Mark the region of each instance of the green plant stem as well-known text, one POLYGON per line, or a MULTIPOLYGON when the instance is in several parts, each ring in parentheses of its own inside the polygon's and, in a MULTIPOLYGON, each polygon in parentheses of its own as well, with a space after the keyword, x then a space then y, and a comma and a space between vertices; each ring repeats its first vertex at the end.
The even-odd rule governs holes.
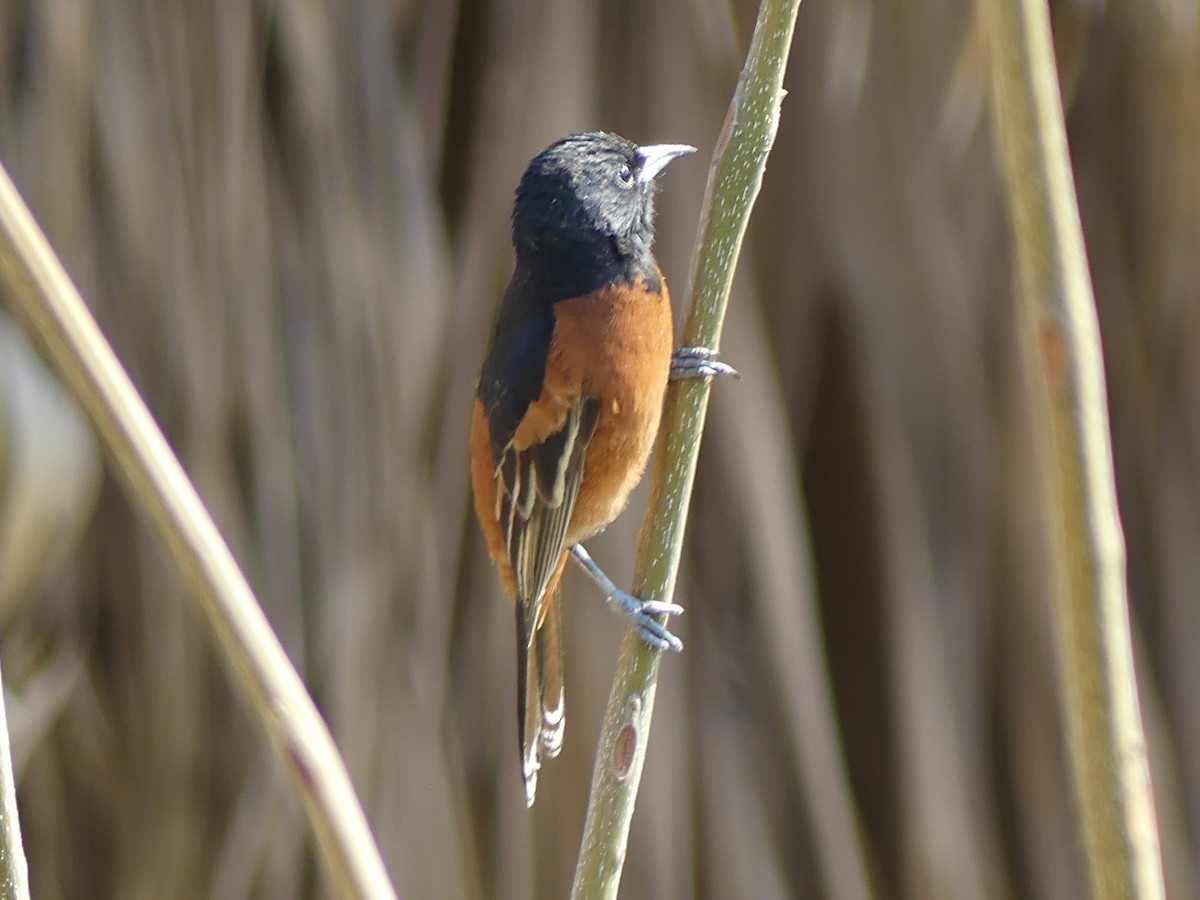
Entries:
POLYGON ((4 170, 0 166, 0 286, 33 331, 67 387, 90 418, 134 501, 148 512, 199 602, 216 640, 272 740, 303 803, 339 897, 394 898, 393 889, 342 760, 328 730, 197 493, 4 170))
POLYGON ((1047 458, 1053 460, 1057 572, 1055 604, 1061 683, 1077 805, 1093 898, 1162 898, 1164 891, 1157 823, 1136 684, 1125 579, 1124 543, 1116 498, 1100 337, 1071 171, 1046 0, 988 0, 987 7, 995 116, 1001 147, 1019 280, 1023 329, 1038 378, 1039 431, 1048 438, 1047 458))
MULTIPOLYGON (((693 303, 684 331, 684 346, 717 347, 738 255, 777 129, 784 77, 800 0, 762 0, 745 64, 711 163, 693 265, 693 303)), ((617 892, 650 728, 661 653, 648 647, 631 628, 623 639, 596 758, 583 839, 572 890, 573 898, 613 898, 617 892)), ((667 393, 659 450, 652 476, 649 506, 640 534, 633 590, 640 597, 667 601, 673 594, 710 388, 705 380, 688 380, 672 384, 667 393)))

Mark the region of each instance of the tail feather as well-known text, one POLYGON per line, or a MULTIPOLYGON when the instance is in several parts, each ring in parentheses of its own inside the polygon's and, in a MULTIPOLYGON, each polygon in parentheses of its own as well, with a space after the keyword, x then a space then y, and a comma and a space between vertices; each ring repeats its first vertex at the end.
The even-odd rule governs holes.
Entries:
POLYGON ((560 603, 557 591, 547 605, 546 613, 540 627, 534 626, 519 602, 516 606, 518 701, 518 731, 527 806, 532 806, 536 796, 537 779, 543 753, 547 759, 556 756, 561 749, 565 723, 565 715, 560 603))
POLYGON ((558 756, 562 746, 565 722, 564 686, 560 596, 556 593, 551 599, 545 618, 536 635, 536 642, 538 661, 538 687, 541 712, 541 746, 547 758, 558 756))
POLYGON ((532 806, 536 795, 537 777, 540 766, 540 741, 539 736, 541 719, 540 698, 537 686, 539 682, 538 663, 533 638, 528 633, 527 618, 519 602, 516 606, 517 634, 517 669, 518 733, 527 806, 532 806))

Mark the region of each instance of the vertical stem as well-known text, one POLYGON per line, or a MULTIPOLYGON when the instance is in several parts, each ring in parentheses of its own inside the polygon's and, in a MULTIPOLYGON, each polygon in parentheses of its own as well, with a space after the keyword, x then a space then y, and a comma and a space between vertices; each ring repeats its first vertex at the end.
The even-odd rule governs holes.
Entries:
MULTIPOLYGON (((748 55, 712 160, 693 264, 693 303, 683 338, 685 346, 717 347, 736 263, 750 214, 760 188, 767 158, 777 132, 782 86, 800 0, 762 0, 748 55)), ((660 655, 628 629, 623 641, 597 753, 583 840, 572 889, 573 898, 613 898, 617 894, 651 721, 660 655)), ((633 592, 646 599, 668 600, 673 593, 710 387, 704 380, 684 380, 668 388, 659 452, 652 477, 649 506, 640 536, 633 592)))
POLYGON ((1100 337, 1070 164, 1046 0, 987 0, 995 118, 1001 147, 1019 280, 1024 331, 1037 364, 1039 413, 1054 464, 1057 566, 1056 614, 1061 682, 1076 796, 1093 897, 1162 898, 1164 891, 1155 809, 1136 686, 1125 578, 1124 542, 1117 505, 1100 337))
POLYGON ((3 695, 3 685, 0 679, 0 898, 7 900, 29 900, 28 869, 23 850, 15 789, 15 783, 3 695))

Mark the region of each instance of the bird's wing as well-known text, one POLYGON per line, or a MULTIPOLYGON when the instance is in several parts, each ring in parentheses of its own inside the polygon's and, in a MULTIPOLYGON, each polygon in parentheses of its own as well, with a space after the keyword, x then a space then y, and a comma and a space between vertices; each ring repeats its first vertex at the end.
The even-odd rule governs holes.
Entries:
POLYGON ((517 598, 528 618, 524 638, 530 642, 541 620, 546 595, 566 547, 568 529, 583 477, 586 452, 600 418, 600 400, 584 394, 583 373, 570 363, 568 349, 556 345, 554 309, 535 310, 501 324, 485 361, 478 391, 491 442, 496 489, 494 515, 500 527, 514 576, 517 598))
POLYGON ((530 408, 509 443, 502 449, 494 471, 497 482, 495 514, 503 532, 516 583, 519 602, 526 606, 526 639, 530 641, 541 619, 545 597, 566 546, 567 532, 584 473, 587 448, 599 421, 600 403, 596 397, 581 397, 562 406, 557 398, 544 396, 530 408))

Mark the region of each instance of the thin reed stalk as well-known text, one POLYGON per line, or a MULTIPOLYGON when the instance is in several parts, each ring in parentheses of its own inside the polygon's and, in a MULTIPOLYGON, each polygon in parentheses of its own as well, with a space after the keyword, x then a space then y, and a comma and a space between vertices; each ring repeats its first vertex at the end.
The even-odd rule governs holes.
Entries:
MULTIPOLYGON (((749 50, 711 164, 693 261, 693 302, 683 335, 685 346, 717 347, 734 273, 750 214, 760 189, 766 162, 777 132, 786 69, 800 0, 764 0, 760 7, 749 50)), ((616 897, 650 729, 661 653, 646 645, 631 628, 624 637, 597 751, 582 844, 571 893, 574 898, 616 897)), ((640 535, 633 590, 640 597, 667 600, 673 595, 710 389, 706 380, 686 380, 669 387, 664 412, 660 448, 652 476, 650 501, 640 535)))

